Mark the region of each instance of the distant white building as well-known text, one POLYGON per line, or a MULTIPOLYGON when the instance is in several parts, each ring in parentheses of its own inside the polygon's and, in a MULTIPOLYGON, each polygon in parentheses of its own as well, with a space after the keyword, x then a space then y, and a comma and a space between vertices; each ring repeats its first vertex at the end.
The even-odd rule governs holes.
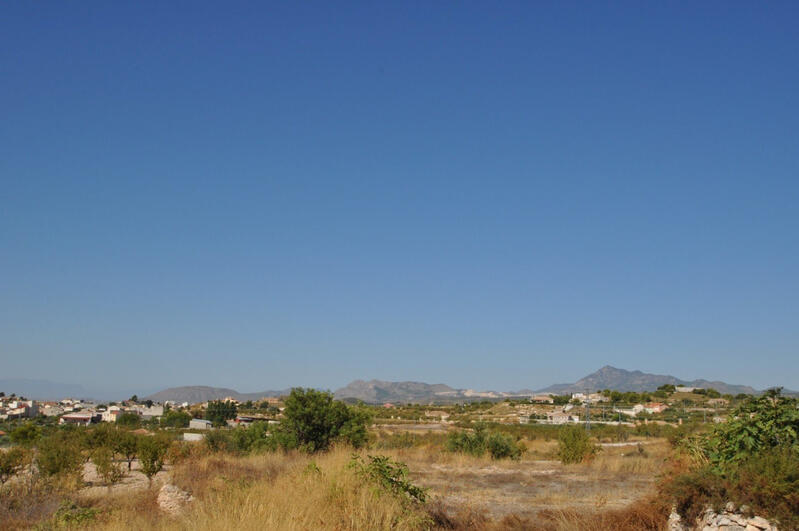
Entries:
POLYGON ((202 419, 191 419, 189 425, 189 429, 194 429, 207 430, 212 428, 212 422, 208 420, 202 419))

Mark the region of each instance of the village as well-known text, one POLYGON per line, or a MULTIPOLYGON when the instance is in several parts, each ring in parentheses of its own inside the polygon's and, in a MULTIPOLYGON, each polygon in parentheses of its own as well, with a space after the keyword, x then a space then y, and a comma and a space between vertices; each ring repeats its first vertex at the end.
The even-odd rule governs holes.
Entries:
MULTIPOLYGON (((621 393, 609 391, 586 393, 579 392, 568 395, 538 394, 522 399, 476 400, 459 404, 413 404, 387 403, 371 405, 363 404, 378 424, 438 423, 445 425, 474 421, 504 424, 568 424, 585 423, 633 426, 637 423, 658 423, 679 425, 690 418, 701 418, 703 422, 721 422, 734 396, 723 397, 710 390, 682 387, 666 388, 654 393, 621 393), (624 402, 633 397, 650 401, 624 402), (661 399, 650 400, 659 394, 661 399)), ((165 414, 182 413, 181 421, 171 423, 169 427, 186 429, 190 431, 226 427, 248 426, 255 422, 279 423, 283 406, 280 397, 264 397, 260 400, 242 402, 230 396, 216 400, 196 403, 167 401, 156 403, 148 399, 140 400, 136 397, 120 402, 101 403, 74 398, 66 398, 56 401, 40 401, 0 392, 0 424, 42 418, 60 424, 83 426, 100 423, 123 423, 146 426, 163 424, 165 414), (209 405, 222 411, 219 419, 208 419, 209 405)), ((197 434, 186 434, 186 440, 197 440, 197 434)))

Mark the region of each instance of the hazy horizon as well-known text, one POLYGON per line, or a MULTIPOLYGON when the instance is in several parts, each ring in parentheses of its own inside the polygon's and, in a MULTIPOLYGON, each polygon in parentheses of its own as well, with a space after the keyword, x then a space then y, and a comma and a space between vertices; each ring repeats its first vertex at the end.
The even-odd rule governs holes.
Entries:
POLYGON ((691 379, 703 378, 753 386, 799 388, 799 245, 799 135, 799 41, 795 29, 799 5, 714 2, 698 4, 399 4, 216 4, 198 1, 190 5, 12 3, 0 7, 0 99, 4 108, 0 129, 0 378, 31 378, 109 389, 206 385, 252 391, 300 386, 336 389, 355 379, 412 380, 478 389, 514 390, 574 381, 605 365, 691 379))

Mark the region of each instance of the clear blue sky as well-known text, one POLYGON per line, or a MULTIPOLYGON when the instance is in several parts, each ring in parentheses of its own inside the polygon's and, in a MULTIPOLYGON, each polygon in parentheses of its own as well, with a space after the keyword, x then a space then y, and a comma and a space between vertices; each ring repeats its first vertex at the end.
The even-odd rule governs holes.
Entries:
POLYGON ((799 9, 795 2, 670 2, 666 3, 528 2, 226 3, 10 2, 0 7, 0 368, 1 375, 136 388, 206 384, 252 391, 301 385, 336 388, 355 378, 443 382, 459 387, 514 389, 577 379, 603 365, 755 385, 799 387, 799 9))

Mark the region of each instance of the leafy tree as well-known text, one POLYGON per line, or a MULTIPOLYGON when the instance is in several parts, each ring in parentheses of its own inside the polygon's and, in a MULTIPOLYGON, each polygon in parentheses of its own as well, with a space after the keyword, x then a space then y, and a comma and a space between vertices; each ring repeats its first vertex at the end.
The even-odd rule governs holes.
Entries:
POLYGON ((294 387, 285 402, 284 419, 277 432, 281 433, 278 439, 285 448, 294 445, 310 453, 328 449, 333 441, 340 438, 356 447, 362 446, 366 441, 366 426, 369 417, 365 410, 353 409, 342 402, 334 400, 332 393, 294 387))
POLYGON ((9 436, 15 444, 25 447, 31 447, 41 438, 41 431, 39 427, 31 423, 24 423, 10 432, 9 436))
POLYGON ((191 420, 191 415, 182 411, 168 410, 161 419, 161 426, 175 428, 187 428, 191 420))
POLYGON ((138 403, 138 397, 135 393, 134 396, 133 394, 129 400, 129 402, 136 403, 138 403))
POLYGON ((154 403, 152 400, 149 399, 145 401, 144 404, 147 408, 151 408, 152 407, 154 403))
POLYGON ((236 418, 237 414, 237 407, 234 402, 217 400, 209 402, 205 414, 205 418, 213 423, 214 426, 220 427, 226 425, 226 420, 236 418))
POLYGON ((553 404, 556 405, 564 405, 568 404, 571 399, 570 395, 557 395, 553 397, 553 404))
POLYGON ((130 428, 137 428, 140 424, 141 420, 138 414, 131 412, 125 412, 118 416, 116 423, 119 426, 130 428))
POLYGON ((111 447, 105 446, 99 448, 93 453, 92 460, 95 465, 98 475, 102 477, 109 489, 115 483, 121 480, 124 474, 119 464, 114 461, 114 452, 111 447))
POLYGON ((30 459, 29 451, 19 447, 14 447, 7 451, 0 451, 0 487, 13 476, 22 470, 28 463, 30 459))
POLYGON ((738 407, 726 422, 717 426, 711 436, 707 439, 705 447, 708 458, 713 463, 720 465, 738 461, 749 456, 780 447, 793 448, 799 447, 799 400, 781 394, 781 388, 769 390, 760 396, 751 398, 738 407))
POLYGON ((41 440, 37 446, 36 462, 39 470, 43 475, 49 477, 61 475, 79 475, 82 469, 83 459, 78 441, 67 432, 58 432, 41 440))
POLYGON ((127 462, 129 472, 132 467, 132 461, 135 459, 138 452, 138 438, 134 433, 127 431, 119 431, 116 436, 114 443, 114 448, 117 453, 124 457, 127 462))
POLYGON ((711 399, 715 398, 719 398, 721 397, 721 393, 715 389, 709 387, 706 391, 706 396, 711 399))
POLYGON ((152 485, 152 477, 162 470, 167 452, 169 447, 168 441, 158 437, 145 436, 139 439, 138 452, 141 470, 148 479, 150 485, 152 485))

